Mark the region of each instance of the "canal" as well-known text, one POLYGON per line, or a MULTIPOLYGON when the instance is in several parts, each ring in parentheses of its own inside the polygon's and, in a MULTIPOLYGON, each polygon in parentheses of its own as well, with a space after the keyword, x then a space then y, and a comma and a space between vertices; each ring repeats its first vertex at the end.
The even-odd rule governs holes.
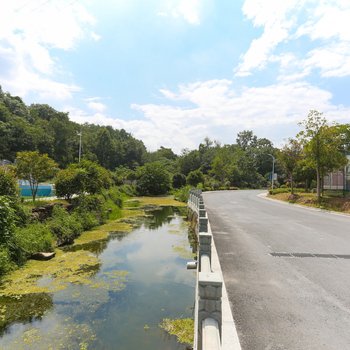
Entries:
POLYGON ((186 261, 191 259, 191 249, 188 238, 188 225, 180 210, 174 207, 159 207, 146 211, 144 216, 133 218, 134 229, 130 232, 113 231, 107 240, 92 242, 73 247, 59 253, 49 262, 33 262, 32 271, 26 274, 26 278, 35 280, 35 286, 30 288, 19 279, 11 286, 3 286, 0 290, 0 349, 86 349, 151 350, 160 349, 165 350, 186 349, 186 345, 178 343, 175 336, 168 335, 159 325, 163 319, 192 318, 194 299, 195 278, 194 271, 186 271, 186 261), (52 269, 44 272, 51 265, 52 269), (62 263, 62 271, 58 268, 62 263), (67 259, 70 267, 67 269, 67 259))

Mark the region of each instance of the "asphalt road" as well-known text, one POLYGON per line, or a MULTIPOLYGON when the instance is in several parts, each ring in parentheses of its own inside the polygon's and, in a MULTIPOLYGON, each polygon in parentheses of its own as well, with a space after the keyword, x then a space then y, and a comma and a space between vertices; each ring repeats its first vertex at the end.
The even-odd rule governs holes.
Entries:
POLYGON ((255 350, 259 349, 278 350, 310 349, 345 350, 350 349, 350 259, 331 257, 274 257, 269 254, 285 252, 290 253, 335 254, 350 255, 350 217, 302 208, 258 197, 262 191, 225 191, 221 192, 204 193, 204 199, 220 260, 232 311, 243 350, 255 350))

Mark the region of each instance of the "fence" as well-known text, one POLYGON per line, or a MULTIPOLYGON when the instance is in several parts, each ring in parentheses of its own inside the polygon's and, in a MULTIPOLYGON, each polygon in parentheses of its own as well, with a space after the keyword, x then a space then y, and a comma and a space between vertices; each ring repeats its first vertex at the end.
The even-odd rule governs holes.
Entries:
POLYGON ((191 190, 189 195, 188 206, 196 221, 196 232, 198 236, 198 258, 197 263, 189 263, 188 268, 197 268, 197 278, 195 302, 195 323, 194 350, 212 350, 221 349, 222 329, 222 289, 223 283, 221 275, 213 270, 211 261, 212 253, 212 234, 208 222, 208 218, 202 195, 200 190, 191 190))

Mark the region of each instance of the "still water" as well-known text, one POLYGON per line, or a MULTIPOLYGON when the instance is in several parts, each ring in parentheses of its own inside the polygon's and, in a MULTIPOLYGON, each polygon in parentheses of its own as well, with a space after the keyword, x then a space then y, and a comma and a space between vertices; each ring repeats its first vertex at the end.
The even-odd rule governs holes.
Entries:
MULTIPOLYGON (((33 293, 25 295, 19 301, 14 297, 0 297, 0 307, 7 307, 6 319, 2 319, 0 331, 0 349, 74 349, 163 350, 186 349, 186 345, 178 344, 174 336, 170 336, 158 327, 163 318, 181 318, 192 317, 193 312, 195 277, 193 271, 186 271, 186 261, 190 259, 191 249, 189 245, 187 224, 176 208, 165 207, 152 211, 139 221, 139 226, 130 233, 114 233, 108 241, 79 247, 99 258, 99 264, 93 267, 94 271, 89 276, 89 283, 71 283, 64 289, 50 293, 33 293)), ((51 282, 43 278, 38 282, 43 284, 51 282)))

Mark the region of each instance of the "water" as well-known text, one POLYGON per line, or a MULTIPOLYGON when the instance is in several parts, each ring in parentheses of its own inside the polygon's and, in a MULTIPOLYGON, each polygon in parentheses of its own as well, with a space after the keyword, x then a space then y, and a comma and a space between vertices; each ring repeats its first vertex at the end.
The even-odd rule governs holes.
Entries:
MULTIPOLYGON (((100 263, 91 279, 92 284, 70 284, 66 289, 52 293, 30 294, 18 301, 4 297, 0 301, 14 310, 11 320, 7 320, 3 324, 0 342, 0 349, 107 349, 130 350, 185 349, 186 345, 178 344, 174 336, 167 335, 158 325, 163 318, 177 318, 192 317, 193 310, 195 277, 194 272, 186 270, 186 261, 190 259, 191 249, 188 242, 188 227, 175 208, 166 207, 151 213, 149 217, 143 219, 141 226, 128 234, 117 234, 107 243, 83 247, 91 250, 100 259, 100 263)), ((51 282, 44 278, 39 282, 43 284, 51 282)))

